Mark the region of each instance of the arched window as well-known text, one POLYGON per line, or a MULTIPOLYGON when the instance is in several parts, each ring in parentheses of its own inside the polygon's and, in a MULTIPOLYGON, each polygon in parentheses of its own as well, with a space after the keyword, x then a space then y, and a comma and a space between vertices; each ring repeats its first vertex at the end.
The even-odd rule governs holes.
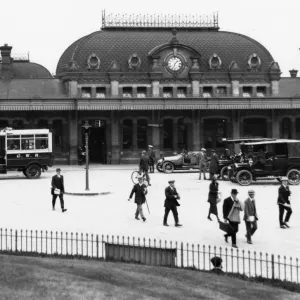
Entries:
POLYGON ((203 127, 204 133, 204 144, 205 148, 213 148, 211 149, 220 148, 224 148, 225 146, 223 140, 227 135, 227 123, 226 119, 207 119, 205 120, 204 121, 203 127))
POLYGON ((132 120, 128 119, 124 120, 123 121, 123 149, 132 149, 133 139, 133 124, 132 120))
POLYGON ((265 118, 247 118, 249 119, 244 119, 243 126, 243 136, 246 137, 267 137, 267 122, 265 118))
POLYGON ((188 118, 180 118, 178 121, 178 146, 177 148, 181 150, 187 150, 188 148, 188 118))
POLYGON ((4 128, 9 127, 9 123, 8 120, 0 120, 0 129, 4 128))
POLYGON ((38 121, 37 128, 40 129, 47 129, 49 128, 48 121, 49 120, 41 119, 38 121))
POLYGON ((147 120, 143 119, 141 119, 137 121, 137 147, 140 149, 147 149, 148 131, 148 124, 147 120))
POLYGON ((163 133, 164 131, 163 137, 164 141, 163 144, 165 149, 172 149, 173 147, 173 139, 174 135, 173 130, 173 120, 171 119, 165 119, 163 122, 163 133))
POLYGON ((285 139, 291 139, 291 132, 292 134, 291 125, 291 120, 288 118, 284 118, 282 121, 281 137, 285 139))

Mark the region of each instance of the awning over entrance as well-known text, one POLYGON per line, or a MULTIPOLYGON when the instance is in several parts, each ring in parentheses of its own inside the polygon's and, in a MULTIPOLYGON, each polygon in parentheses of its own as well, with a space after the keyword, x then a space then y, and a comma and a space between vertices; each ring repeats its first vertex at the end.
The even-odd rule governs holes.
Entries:
POLYGON ((187 99, 167 99, 167 100, 160 98, 155 99, 151 98, 139 99, 93 99, 70 99, 62 98, 60 99, 14 99, 0 100, 0 111, 11 111, 34 110, 106 110, 189 110, 222 110, 226 109, 231 110, 266 109, 293 109, 300 108, 300 98, 270 98, 254 99, 236 98, 202 99, 185 98, 187 99))

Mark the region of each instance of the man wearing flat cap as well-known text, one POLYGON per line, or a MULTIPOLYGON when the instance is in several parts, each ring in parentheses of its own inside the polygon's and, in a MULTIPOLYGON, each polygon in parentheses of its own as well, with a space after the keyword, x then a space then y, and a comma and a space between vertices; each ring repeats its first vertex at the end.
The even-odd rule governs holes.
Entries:
POLYGON ((246 232, 247 232, 246 236, 248 244, 252 244, 252 240, 251 238, 257 229, 257 220, 258 220, 256 207, 255 198, 255 193, 253 189, 252 189, 248 191, 248 198, 245 200, 244 205, 244 219, 246 227, 246 232))
POLYGON ((204 180, 206 180, 206 174, 207 160, 206 149, 204 148, 203 147, 199 153, 199 180, 201 180, 201 175, 203 171, 204 180))
POLYGON ((148 145, 148 152, 147 154, 149 158, 149 169, 150 173, 154 173, 155 157, 155 152, 152 145, 148 145))
POLYGON ((169 185, 165 190, 165 195, 166 197, 164 205, 165 209, 165 212, 163 221, 163 225, 165 226, 169 226, 167 222, 168 215, 170 211, 171 210, 173 214, 175 222, 175 226, 177 227, 181 227, 182 226, 179 222, 178 214, 177 210, 177 206, 181 206, 180 205, 177 200, 181 199, 175 187, 175 182, 174 180, 170 180, 168 181, 169 185))
POLYGON ((64 187, 64 183, 63 176, 60 174, 61 170, 62 169, 58 168, 56 170, 56 176, 55 174, 52 178, 51 185, 52 203, 52 209, 55 210, 55 208, 56 198, 59 197, 62 211, 63 212, 67 211, 68 210, 64 208, 64 202, 63 195, 65 191, 64 187))
POLYGON ((225 199, 224 198, 223 209, 223 214, 224 222, 229 222, 229 231, 224 236, 226 244, 228 241, 228 237, 231 236, 232 242, 232 247, 237 248, 238 248, 236 244, 236 235, 238 231, 238 226, 240 222, 240 211, 242 211, 242 208, 240 203, 237 197, 238 192, 236 189, 232 189, 231 192, 231 196, 225 199))
POLYGON ((217 256, 214 257, 210 260, 214 267, 211 271, 218 274, 224 274, 224 271, 222 269, 222 258, 217 256))

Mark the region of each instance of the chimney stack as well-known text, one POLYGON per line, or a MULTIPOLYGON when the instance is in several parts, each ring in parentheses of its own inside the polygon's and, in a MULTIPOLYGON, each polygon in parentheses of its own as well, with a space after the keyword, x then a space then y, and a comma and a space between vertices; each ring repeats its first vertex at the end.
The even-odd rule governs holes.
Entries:
POLYGON ((291 78, 296 78, 297 76, 298 70, 297 70, 294 69, 289 71, 290 73, 291 78))
POLYGON ((2 76, 4 80, 11 80, 12 76, 12 68, 11 61, 12 63, 11 52, 12 46, 8 46, 7 44, 3 44, 5 45, 0 47, 0 48, 2 60, 2 76))

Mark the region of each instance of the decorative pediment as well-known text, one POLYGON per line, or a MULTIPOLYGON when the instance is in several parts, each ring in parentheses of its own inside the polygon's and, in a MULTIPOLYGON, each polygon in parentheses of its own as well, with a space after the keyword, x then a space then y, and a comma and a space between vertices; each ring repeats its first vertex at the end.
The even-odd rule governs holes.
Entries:
POLYGON ((120 70, 121 70, 119 65, 114 59, 109 66, 107 70, 107 72, 120 72, 120 70))

